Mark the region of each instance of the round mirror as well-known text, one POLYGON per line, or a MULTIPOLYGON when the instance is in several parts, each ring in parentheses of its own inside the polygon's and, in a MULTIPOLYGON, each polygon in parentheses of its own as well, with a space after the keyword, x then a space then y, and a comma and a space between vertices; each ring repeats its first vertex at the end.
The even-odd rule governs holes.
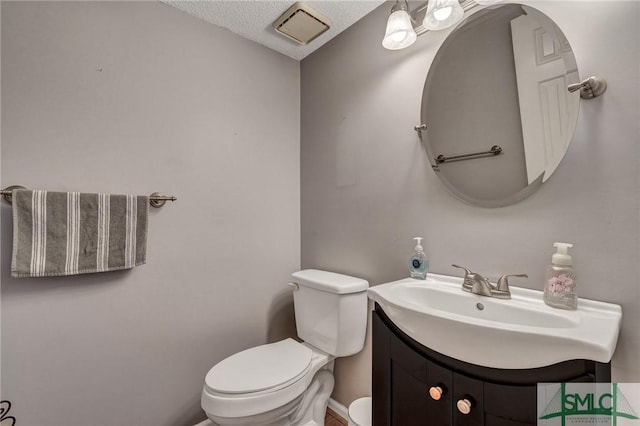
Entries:
POLYGON ((505 4, 477 11, 451 33, 443 43, 433 61, 424 86, 421 117, 427 127, 421 136, 434 171, 452 193, 466 202, 485 207, 505 206, 522 200, 542 185, 559 165, 570 143, 577 120, 580 94, 568 92, 567 85, 579 82, 576 60, 570 46, 559 27, 548 17, 534 8, 518 4, 505 4))

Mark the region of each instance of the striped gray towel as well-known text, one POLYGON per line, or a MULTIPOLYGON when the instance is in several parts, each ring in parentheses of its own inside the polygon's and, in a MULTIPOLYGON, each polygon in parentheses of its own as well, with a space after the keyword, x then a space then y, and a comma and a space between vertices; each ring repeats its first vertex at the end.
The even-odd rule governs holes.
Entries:
POLYGON ((13 195, 13 242, 12 277, 34 277, 71 275, 133 268, 146 262, 146 245, 149 201, 147 196, 55 192, 36 190, 14 190, 13 195))

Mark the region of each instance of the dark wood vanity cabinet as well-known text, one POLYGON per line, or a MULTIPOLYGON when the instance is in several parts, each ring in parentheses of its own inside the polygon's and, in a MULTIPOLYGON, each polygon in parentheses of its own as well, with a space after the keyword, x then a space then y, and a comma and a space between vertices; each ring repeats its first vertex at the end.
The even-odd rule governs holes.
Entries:
POLYGON ((512 426, 537 425, 537 382, 610 382, 610 365, 583 360, 568 361, 546 367, 522 370, 504 370, 478 366, 457 360, 438 353, 413 340, 396 327, 387 317, 377 303, 373 316, 373 409, 372 416, 373 426, 512 426))

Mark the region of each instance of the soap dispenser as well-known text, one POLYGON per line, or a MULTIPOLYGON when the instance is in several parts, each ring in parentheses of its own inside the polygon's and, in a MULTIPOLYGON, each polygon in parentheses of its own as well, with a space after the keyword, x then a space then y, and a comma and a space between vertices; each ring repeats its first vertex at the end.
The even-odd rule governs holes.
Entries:
POLYGON ((409 259, 409 267, 410 275, 412 278, 425 280, 428 270, 428 261, 424 253, 423 248, 421 244, 422 237, 415 237, 414 240, 416 240, 415 252, 413 256, 409 259))
POLYGON ((576 278, 575 270, 572 266, 572 257, 568 253, 568 248, 574 247, 572 244, 555 242, 553 246, 557 248, 557 252, 552 257, 552 264, 548 266, 546 276, 544 291, 544 302, 551 307, 572 310, 577 309, 576 278))

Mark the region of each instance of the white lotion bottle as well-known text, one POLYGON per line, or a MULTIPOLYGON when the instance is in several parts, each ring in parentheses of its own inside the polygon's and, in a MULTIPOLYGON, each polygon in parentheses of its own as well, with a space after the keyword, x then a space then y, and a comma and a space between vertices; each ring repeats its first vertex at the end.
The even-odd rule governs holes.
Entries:
POLYGON ((576 275, 575 271, 572 265, 572 257, 568 253, 568 249, 573 247, 573 244, 555 242, 553 246, 557 248, 557 252, 552 257, 552 264, 547 268, 543 299, 545 303, 551 307, 570 310, 577 310, 576 275))

